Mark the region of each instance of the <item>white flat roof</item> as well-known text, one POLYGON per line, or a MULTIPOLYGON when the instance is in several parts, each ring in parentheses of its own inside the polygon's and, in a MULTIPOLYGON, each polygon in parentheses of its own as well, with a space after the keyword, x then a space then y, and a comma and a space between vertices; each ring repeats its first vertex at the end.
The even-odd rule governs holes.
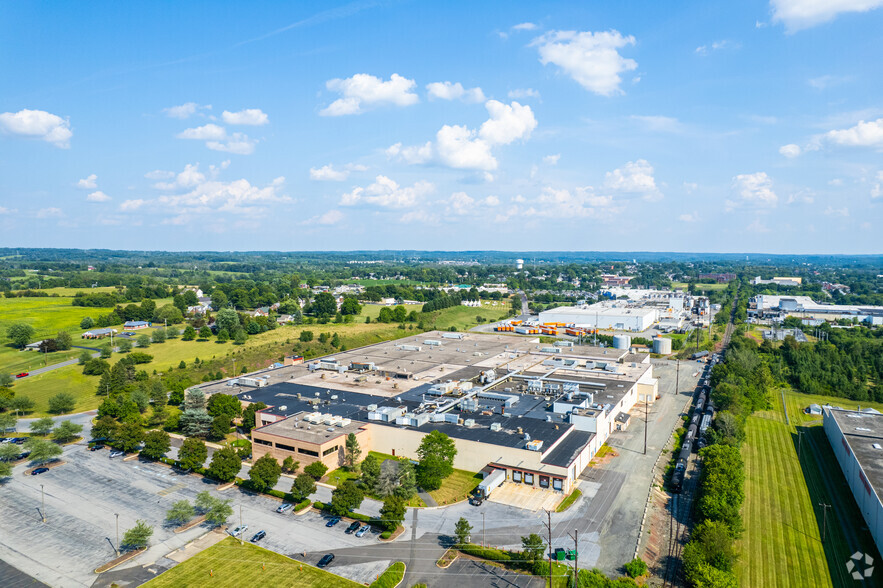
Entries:
POLYGON ((614 307, 598 304, 592 305, 570 306, 564 306, 542 311, 540 316, 549 315, 557 315, 582 314, 588 317, 599 316, 646 316, 651 315, 656 316, 657 310, 653 308, 621 307, 614 307))

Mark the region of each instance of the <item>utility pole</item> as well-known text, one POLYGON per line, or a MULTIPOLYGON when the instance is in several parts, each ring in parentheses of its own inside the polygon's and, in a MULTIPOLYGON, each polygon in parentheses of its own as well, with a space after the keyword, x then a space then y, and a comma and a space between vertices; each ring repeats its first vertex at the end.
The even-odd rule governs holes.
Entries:
POLYGON ((800 461, 801 457, 802 439, 803 432, 801 431, 799 432, 798 433, 798 460, 800 461))
POLYGON ((547 519, 546 525, 548 536, 548 545, 549 575, 549 586, 552 587, 552 536, 551 515, 551 511, 546 509, 547 519))
POLYGON ((574 551, 575 555, 574 564, 574 577, 573 586, 576 587, 578 586, 578 573, 579 569, 578 564, 578 529, 575 529, 573 534, 569 535, 574 539, 574 551))
POLYGON ((239 525, 240 529, 239 537, 241 547, 243 544, 243 537, 244 533, 242 530, 242 505, 240 502, 239 509, 240 521, 239 525))
POLYGON ((645 416, 644 439, 644 443, 643 454, 646 455, 647 447, 648 416, 649 395, 645 395, 645 416))
POLYGON ((45 509, 44 486, 43 484, 40 484, 41 490, 41 508, 42 522, 45 523, 46 521, 45 509))
POLYGON ((675 361, 677 362, 676 366, 676 380, 675 395, 677 396, 679 392, 679 358, 675 361))
POLYGON ((822 537, 821 539, 824 544, 826 535, 826 520, 827 510, 832 506, 824 503, 819 503, 819 506, 823 507, 824 511, 823 512, 823 524, 822 537))
POLYGON ((120 554, 119 545, 119 513, 114 513, 116 518, 116 540, 115 547, 117 556, 121 555, 120 554))
POLYGON ((485 539, 485 512, 481 512, 482 518, 482 546, 484 547, 486 546, 485 539))

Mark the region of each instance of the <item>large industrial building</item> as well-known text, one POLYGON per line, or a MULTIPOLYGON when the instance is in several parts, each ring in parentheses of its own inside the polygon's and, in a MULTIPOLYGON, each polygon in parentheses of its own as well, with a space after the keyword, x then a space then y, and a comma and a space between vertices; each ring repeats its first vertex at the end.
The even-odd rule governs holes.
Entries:
POLYGON ((455 468, 486 473, 498 469, 505 470, 508 482, 566 493, 610 434, 628 427, 629 413, 638 402, 655 402, 659 387, 647 354, 631 354, 626 350, 585 346, 540 344, 538 339, 513 336, 432 332, 396 341, 381 343, 296 365, 285 366, 244 377, 202 386, 205 393, 235 393, 243 403, 262 402, 269 407, 256 412, 256 427, 252 432, 254 458, 270 452, 280 461, 291 455, 303 467, 319 459, 332 470, 342 464, 346 436, 355 433, 364 454, 369 450, 416 459, 420 442, 429 431, 440 430, 452 438, 458 450, 455 468))
POLYGON ((875 411, 852 411, 829 407, 824 407, 824 429, 845 477, 879 552, 883 553, 883 503, 880 496, 883 491, 883 415, 875 411))
POLYGON ((540 324, 551 323, 561 323, 578 327, 595 328, 610 330, 621 330, 637 332, 645 331, 654 325, 658 320, 658 310, 654 308, 649 308, 630 306, 624 303, 616 304, 598 303, 593 305, 563 306, 540 312, 539 319, 540 324))
POLYGON ((749 301, 748 316, 760 319, 782 319, 787 316, 792 316, 809 319, 822 319, 830 321, 841 319, 854 319, 873 325, 883 325, 883 307, 867 305, 847 305, 819 304, 807 296, 758 295, 749 301))

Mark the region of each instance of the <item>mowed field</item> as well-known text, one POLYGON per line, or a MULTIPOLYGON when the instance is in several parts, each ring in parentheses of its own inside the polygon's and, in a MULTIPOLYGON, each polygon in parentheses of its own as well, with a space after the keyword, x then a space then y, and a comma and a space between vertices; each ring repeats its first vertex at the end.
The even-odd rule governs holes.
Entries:
POLYGON ((142 585, 146 588, 174 588, 204 586, 238 588, 244 586, 315 588, 354 588, 362 585, 331 573, 296 561, 276 553, 246 542, 242 546, 235 538, 229 537, 142 585))
MULTIPOLYGON (((221 370, 226 377, 234 374, 234 359, 236 374, 244 367, 250 372, 267 367, 292 351, 303 330, 312 331, 316 340, 321 333, 338 334, 346 347, 350 349, 414 334, 414 330, 399 329, 397 324, 374 322, 365 324, 364 317, 380 311, 378 306, 365 306, 361 315, 352 323, 333 323, 296 326, 288 325, 257 335, 250 336, 246 344, 219 343, 214 339, 203 341, 184 341, 180 339, 171 339, 141 350, 153 356, 153 361, 138 368, 161 373, 171 368, 177 368, 182 360, 189 367, 197 357, 202 361, 217 359, 222 360, 221 370)), ((95 376, 83 376, 81 366, 71 365, 17 381, 14 386, 15 393, 27 395, 36 402, 36 410, 31 416, 42 416, 48 408, 48 399, 62 390, 77 397, 77 412, 97 408, 102 399, 94 394, 99 378, 95 376)), ((489 320, 496 320, 507 314, 508 306, 501 304, 496 307, 475 308, 455 307, 421 316, 427 328, 435 324, 438 328, 446 330, 453 326, 462 331, 475 325, 477 315, 489 320)), ((83 331, 78 327, 72 333, 79 344, 99 346, 105 342, 84 342, 78 338, 83 331)), ((36 352, 19 352, 8 347, 3 350, 29 358, 36 358, 36 352)), ((121 358, 121 354, 114 354, 109 361, 112 365, 121 358)), ((150 335, 154 330, 148 328, 136 333, 150 335)), ((73 357, 78 356, 81 350, 74 349, 73 357)))
MULTIPOLYGON (((789 391, 785 393, 785 409, 780 395, 774 396, 772 410, 757 412, 748 419, 743 454, 746 472, 744 518, 745 530, 740 541, 740 560, 737 567, 741 585, 789 588, 854 586, 855 582, 845 573, 845 562, 855 550, 877 554, 868 532, 862 530, 863 522, 821 427, 821 417, 806 415, 802 410, 810 403, 826 404, 855 409, 860 404, 845 399, 810 396, 789 391), (826 542, 822 543, 822 510, 817 503, 836 505, 828 514, 826 542), (798 460, 798 445, 802 455, 798 460), (790 423, 786 423, 786 409, 790 423)), ((864 408, 873 403, 861 403, 864 408)))

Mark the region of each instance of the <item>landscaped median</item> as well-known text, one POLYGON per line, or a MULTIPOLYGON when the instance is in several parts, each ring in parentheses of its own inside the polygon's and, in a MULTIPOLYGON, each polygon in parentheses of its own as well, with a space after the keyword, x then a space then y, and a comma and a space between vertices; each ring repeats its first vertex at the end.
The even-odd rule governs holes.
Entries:
POLYGON ((395 562, 381 575, 373 582, 371 583, 369 588, 396 588, 403 580, 406 569, 406 565, 402 562, 395 562))
POLYGON ((572 492, 566 497, 561 501, 556 509, 556 512, 560 513, 565 511, 573 505, 576 501, 582 494, 580 490, 575 487, 572 492))

